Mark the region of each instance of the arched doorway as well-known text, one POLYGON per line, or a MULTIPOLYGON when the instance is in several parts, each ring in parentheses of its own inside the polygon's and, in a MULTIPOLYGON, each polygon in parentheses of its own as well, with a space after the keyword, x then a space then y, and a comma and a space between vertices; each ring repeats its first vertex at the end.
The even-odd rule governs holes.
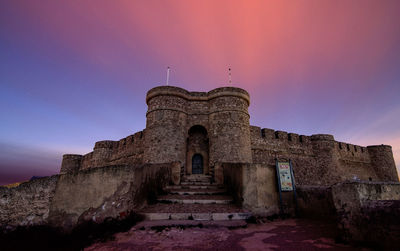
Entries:
POLYGON ((203 158, 201 154, 194 154, 192 158, 192 174, 203 174, 204 170, 203 169, 203 158))
POLYGON ((188 132, 187 147, 187 156, 186 173, 187 175, 196 174, 209 174, 208 160, 209 152, 209 142, 208 138, 207 131, 203 126, 199 125, 195 125, 190 128, 188 132))

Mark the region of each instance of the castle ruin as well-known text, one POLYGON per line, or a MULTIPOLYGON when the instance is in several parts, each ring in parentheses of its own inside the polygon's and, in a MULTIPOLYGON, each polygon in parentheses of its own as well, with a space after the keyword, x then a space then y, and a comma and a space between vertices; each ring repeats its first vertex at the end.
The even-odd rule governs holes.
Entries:
POLYGON ((308 136, 268 129, 250 125, 248 109, 250 102, 248 91, 233 87, 224 87, 205 92, 191 92, 174 86, 160 86, 147 91, 146 102, 148 106, 145 129, 118 141, 107 140, 96 142, 93 151, 84 155, 64 154, 60 174, 24 183, 14 188, 0 187, 0 228, 4 231, 10 231, 21 226, 47 226, 56 227, 69 231, 86 222, 102 223, 108 219, 125 220, 129 215, 139 214, 150 220, 200 220, 233 222, 255 216, 269 216, 282 214, 329 219, 336 222, 343 238, 356 241, 371 240, 389 242, 398 241, 386 227, 372 222, 384 219, 387 223, 400 218, 400 212, 393 209, 394 205, 400 205, 400 185, 391 147, 386 145, 369 146, 365 147, 336 141, 332 135, 318 134, 308 136), (279 196, 275 165, 277 160, 292 161, 298 200, 293 200, 294 191, 286 192, 279 196), (371 232, 380 233, 371 237, 371 232), (182 208, 181 204, 191 204, 182 208))
POLYGON ((61 173, 113 165, 133 165, 180 162, 182 176, 197 174, 211 175, 216 182, 223 182, 222 173, 217 170, 221 163, 239 163, 258 164, 274 167, 276 158, 292 159, 295 176, 297 185, 331 185, 338 182, 355 179, 369 181, 398 181, 397 173, 391 147, 386 145, 370 146, 364 147, 342 142, 335 141, 333 135, 321 134, 306 136, 249 125, 249 117, 248 108, 250 104, 250 96, 245 90, 233 87, 224 87, 215 89, 208 92, 190 92, 178 87, 168 86, 159 86, 148 91, 146 98, 148 109, 146 115, 146 129, 129 136, 118 141, 104 141, 96 142, 93 152, 83 155, 64 155, 61 169, 61 173))

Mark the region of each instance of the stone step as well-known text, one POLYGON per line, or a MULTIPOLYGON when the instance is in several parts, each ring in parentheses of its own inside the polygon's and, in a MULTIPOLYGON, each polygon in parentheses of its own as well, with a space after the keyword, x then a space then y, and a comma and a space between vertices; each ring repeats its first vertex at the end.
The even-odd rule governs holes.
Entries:
POLYGON ((158 196, 157 201, 163 203, 174 203, 193 204, 228 204, 233 202, 233 200, 231 196, 225 195, 164 195, 159 197, 158 196))
POLYGON ((186 176, 182 177, 182 180, 187 181, 207 181, 211 180, 211 177, 193 177, 186 176))
POLYGON ((164 213, 172 213, 170 212, 179 213, 229 213, 236 212, 234 213, 250 212, 234 204, 194 204, 196 205, 190 204, 165 204, 157 203, 155 204, 148 205, 140 211, 144 212, 153 213, 161 212, 164 213))
POLYGON ((144 218, 146 220, 151 220, 149 221, 158 220, 182 220, 203 221, 216 221, 239 220, 245 220, 251 217, 251 213, 140 213, 144 218))
POLYGON ((187 181, 183 181, 182 180, 181 185, 185 186, 186 185, 197 185, 204 186, 211 185, 211 182, 197 182, 187 181))
POLYGON ((185 179, 211 179, 212 177, 211 175, 195 174, 191 175, 188 175, 182 177, 185 179))
POLYGON ((195 227, 210 228, 224 227, 232 229, 233 228, 240 228, 248 226, 245 220, 234 220, 212 221, 207 221, 185 220, 151 220, 153 221, 146 220, 148 221, 143 221, 134 226, 135 229, 142 229, 146 230, 155 229, 176 227, 185 228, 195 227))
POLYGON ((180 185, 166 186, 165 189, 199 189, 217 189, 224 188, 224 186, 222 185, 213 184, 203 185, 182 185, 182 184, 180 185))
POLYGON ((166 192, 168 192, 170 194, 189 195, 219 195, 227 193, 227 191, 225 188, 209 189, 192 189, 181 188, 177 189, 167 189, 166 192))
POLYGON ((252 214, 248 211, 237 206, 233 204, 168 204, 156 203, 158 204, 149 205, 138 213, 144 216, 148 220, 167 220, 169 219, 178 220, 242 220, 250 218, 252 214))
POLYGON ((182 182, 185 183, 196 183, 194 184, 199 183, 204 183, 211 184, 211 180, 183 180, 182 178, 181 184, 182 182))

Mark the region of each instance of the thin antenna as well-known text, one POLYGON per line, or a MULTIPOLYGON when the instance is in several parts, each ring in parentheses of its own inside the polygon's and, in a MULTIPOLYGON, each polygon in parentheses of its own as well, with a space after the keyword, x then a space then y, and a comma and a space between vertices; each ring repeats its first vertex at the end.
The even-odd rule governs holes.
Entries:
POLYGON ((231 68, 228 69, 229 80, 229 84, 233 83, 232 82, 231 72, 231 68))
POLYGON ((166 84, 168 87, 169 83, 169 78, 170 72, 170 68, 168 65, 167 70, 167 75, 166 84))

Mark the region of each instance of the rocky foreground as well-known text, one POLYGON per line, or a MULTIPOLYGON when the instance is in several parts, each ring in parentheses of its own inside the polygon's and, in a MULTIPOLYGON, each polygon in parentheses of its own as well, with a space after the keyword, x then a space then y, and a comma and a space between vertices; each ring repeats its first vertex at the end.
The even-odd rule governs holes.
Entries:
POLYGON ((102 243, 95 243, 84 250, 318 250, 322 249, 329 250, 368 250, 368 248, 360 248, 335 242, 335 227, 329 224, 307 220, 288 219, 286 220, 278 220, 270 222, 261 222, 257 224, 249 224, 246 228, 230 229, 223 227, 203 227, 199 226, 190 228, 170 227, 153 229, 145 224, 138 225, 132 228, 127 232, 115 234, 113 240, 102 243))

